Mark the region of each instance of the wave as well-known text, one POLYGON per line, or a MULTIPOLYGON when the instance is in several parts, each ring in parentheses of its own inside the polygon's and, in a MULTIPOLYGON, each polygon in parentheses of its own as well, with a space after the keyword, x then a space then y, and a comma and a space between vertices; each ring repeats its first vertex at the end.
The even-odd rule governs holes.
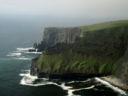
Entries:
POLYGON ((81 82, 84 83, 88 82, 92 79, 86 79, 88 80, 80 81, 72 81, 68 82, 68 84, 77 83, 81 82))
POLYGON ((67 91, 68 95, 66 96, 76 96, 73 94, 74 90, 73 87, 69 86, 66 86, 65 83, 63 83, 60 85, 58 86, 62 88, 62 89, 67 91))
MULTIPOLYGON (((33 47, 30 47, 26 48, 16 48, 16 50, 12 52, 10 52, 5 56, 9 56, 13 58, 13 59, 20 60, 30 60, 34 57, 32 56, 37 54, 38 55, 43 53, 41 52, 29 52, 30 49, 35 49, 33 47), (32 54, 34 55, 31 55, 32 54)), ((36 51, 37 51, 37 50, 36 49, 36 51)))
MULTIPOLYGON (((49 85, 50 84, 58 86, 62 88, 62 89, 67 91, 68 95, 66 96, 77 96, 73 94, 73 92, 83 90, 87 90, 95 88, 95 85, 92 85, 88 87, 82 88, 73 89, 73 87, 72 86, 68 86, 64 85, 67 84, 64 82, 63 82, 60 84, 54 83, 56 82, 49 81, 49 79, 47 78, 42 78, 41 77, 40 82, 35 83, 34 81, 39 80, 37 76, 31 76, 30 74, 30 70, 28 70, 24 73, 22 73, 19 75, 23 77, 20 82, 21 85, 34 86, 36 87, 45 85, 49 85)), ((113 86, 109 83, 99 78, 95 78, 96 81, 100 82, 105 85, 117 92, 122 93, 120 94, 126 95, 126 92, 122 90, 117 87, 113 86)), ((81 82, 85 83, 91 80, 92 79, 88 79, 84 81, 71 81, 66 83, 68 84, 72 83, 81 82)), ((79 96, 81 95, 76 95, 79 96)))
POLYGON ((31 58, 19 57, 20 58, 15 58, 13 59, 22 60, 31 60, 33 58, 31 58))
POLYGON ((42 54, 42 52, 25 52, 23 53, 32 54, 42 54))
POLYGON ((117 92, 122 93, 120 94, 126 95, 126 92, 122 90, 117 87, 114 86, 109 83, 108 82, 96 77, 95 80, 100 82, 105 85, 117 92))
POLYGON ((36 87, 46 85, 52 84, 57 85, 57 84, 53 82, 49 82, 48 79, 49 78, 43 78, 39 79, 37 78, 39 77, 30 75, 30 70, 28 70, 24 73, 22 73, 18 75, 23 77, 22 78, 20 82, 21 85, 32 86, 36 87), (37 81, 35 80, 40 80, 40 82, 36 83, 33 81, 37 81))
POLYGON ((27 47, 29 48, 17 48, 17 51, 24 52, 22 51, 27 51, 31 49, 36 49, 32 47, 27 47))
POLYGON ((32 47, 27 47, 29 48, 17 48, 17 52, 22 52, 28 54, 42 54, 42 52, 37 52, 37 49, 36 49, 32 47), (33 52, 29 52, 29 50, 36 50, 33 52))
POLYGON ((28 73, 29 74, 25 73, 27 74, 22 73, 20 74, 19 75, 23 77, 20 82, 20 84, 25 85, 29 85, 36 79, 38 78, 36 76, 32 76, 28 73))
MULTIPOLYGON (((95 85, 91 85, 90 87, 81 88, 75 89, 74 90, 72 86, 68 86, 64 85, 67 83, 61 83, 63 84, 57 86, 61 87, 63 90, 66 90, 68 94, 67 96, 82 96, 80 95, 75 95, 74 92, 83 90, 87 90, 91 89, 95 87, 95 85)), ((80 82, 79 80, 78 82, 80 82)))
MULTIPOLYGON (((67 96, 80 96, 81 95, 76 95, 72 92, 83 90, 87 90, 91 89, 95 87, 95 85, 91 85, 90 87, 81 88, 75 89, 74 90, 72 86, 66 86, 66 83, 65 82, 61 82, 61 84, 58 84, 54 82, 50 81, 49 80, 48 78, 44 78, 38 79, 38 77, 36 76, 31 76, 30 74, 30 70, 25 70, 24 73, 19 74, 21 77, 22 75, 22 78, 20 82, 21 85, 30 86, 36 87, 40 86, 49 85, 55 85, 61 88, 66 91, 67 91, 67 95, 68 94, 67 96), (35 83, 36 79, 37 81, 41 81, 36 83, 35 83)), ((81 81, 75 81, 78 82, 86 82, 92 79, 87 79, 89 80, 81 81)), ((68 84, 72 82, 67 82, 68 84)), ((74 82, 73 80, 72 84, 74 82)))
POLYGON ((23 53, 19 53, 13 52, 15 53, 10 53, 6 56, 21 56, 22 54, 23 53))
MULTIPOLYGON (((20 82, 21 85, 31 86, 35 87, 47 85, 55 85, 61 88, 66 91, 67 91, 67 96, 82 96, 80 95, 75 95, 74 92, 82 90, 89 90, 95 88, 95 85, 90 85, 89 87, 81 88, 74 89, 73 86, 67 86, 66 84, 76 83, 77 82, 81 82, 85 83, 91 80, 92 79, 88 79, 83 81, 76 81, 64 82, 59 83, 61 84, 54 83, 56 82, 49 81, 49 79, 48 78, 44 78, 38 79, 38 77, 36 76, 31 76, 30 74, 30 70, 26 70, 28 71, 23 71, 25 72, 18 75, 22 76, 22 78, 20 82), (39 82, 36 82, 37 81, 39 82)), ((106 85, 112 89, 116 91, 122 93, 120 94, 126 95, 126 93, 122 90, 118 88, 113 86, 107 82, 103 80, 102 80, 99 78, 95 78, 96 81, 100 82, 105 85, 106 85)))

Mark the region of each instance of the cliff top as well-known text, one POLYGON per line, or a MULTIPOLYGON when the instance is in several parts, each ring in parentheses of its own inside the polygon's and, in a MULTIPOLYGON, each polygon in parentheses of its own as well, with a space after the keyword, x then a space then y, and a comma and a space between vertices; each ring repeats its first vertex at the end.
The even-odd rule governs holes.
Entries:
POLYGON ((82 28, 84 32, 89 31, 100 30, 110 28, 121 26, 128 25, 128 20, 122 20, 118 21, 113 21, 100 23, 86 26, 81 26, 81 28, 82 28))
POLYGON ((64 30, 68 29, 66 30, 73 29, 78 29, 76 28, 80 29, 79 28, 83 30, 84 32, 89 31, 100 30, 109 28, 121 26, 128 25, 128 20, 120 20, 118 21, 112 21, 106 22, 95 24, 93 24, 85 26, 71 27, 46 27, 45 30, 64 30))

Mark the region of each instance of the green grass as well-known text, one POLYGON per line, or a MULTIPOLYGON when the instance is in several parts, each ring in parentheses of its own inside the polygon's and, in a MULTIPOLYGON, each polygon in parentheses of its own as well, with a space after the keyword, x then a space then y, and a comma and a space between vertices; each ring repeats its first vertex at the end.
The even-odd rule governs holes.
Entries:
POLYGON ((111 70, 115 70, 113 66, 114 66, 114 64, 118 59, 115 60, 111 58, 94 57, 85 57, 75 53, 67 53, 66 57, 65 58, 64 54, 59 54, 49 55, 43 54, 40 58, 38 62, 38 67, 42 72, 56 74, 65 74, 71 72, 69 73, 74 73, 91 74, 109 74, 114 72, 111 70))
POLYGON ((41 72, 43 72, 51 74, 58 74, 75 73, 79 73, 87 75, 90 74, 116 74, 117 68, 116 62, 123 56, 125 52, 127 47, 128 29, 128 21, 118 21, 114 22, 110 22, 104 23, 81 27, 83 32, 84 32, 83 37, 79 37, 75 43, 73 44, 62 44, 56 45, 48 50, 42 55, 38 61, 38 67, 41 72))
POLYGON ((118 21, 115 21, 107 22, 96 24, 85 26, 81 26, 83 32, 93 31, 96 30, 100 30, 110 28, 121 26, 128 25, 128 20, 122 20, 118 21))

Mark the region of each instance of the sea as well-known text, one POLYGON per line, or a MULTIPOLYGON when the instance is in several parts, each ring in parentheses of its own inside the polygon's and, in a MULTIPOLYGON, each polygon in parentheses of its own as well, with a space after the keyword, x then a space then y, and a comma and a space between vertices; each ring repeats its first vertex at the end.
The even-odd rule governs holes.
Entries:
MULTIPOLYGON (((83 78, 75 80, 67 79, 66 80, 62 79, 58 79, 40 78, 40 79, 35 76, 31 76, 30 73, 31 62, 32 58, 34 58, 40 55, 42 53, 40 52, 30 52, 27 50, 32 49, 33 49, 32 45, 33 42, 26 43, 22 43, 26 41, 24 39, 19 42, 18 40, 15 40, 15 43, 10 44, 10 40, 5 40, 7 41, 6 43, 4 39, 0 38, 0 96, 127 96, 126 92, 118 88, 113 86, 107 82, 102 80, 101 79, 97 77, 91 78, 83 78)), ((16 37, 15 35, 14 38, 16 37)))

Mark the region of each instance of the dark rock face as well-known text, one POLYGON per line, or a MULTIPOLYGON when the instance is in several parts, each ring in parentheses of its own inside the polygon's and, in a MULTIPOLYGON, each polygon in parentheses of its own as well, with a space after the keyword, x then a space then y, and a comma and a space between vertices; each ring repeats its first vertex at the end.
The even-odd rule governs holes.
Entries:
POLYGON ((43 73, 44 72, 38 74, 38 78, 49 77, 47 78, 54 79, 59 79, 57 78, 62 79, 68 80, 69 79, 73 79, 77 80, 90 78, 97 77, 107 76, 108 75, 100 74, 95 75, 97 74, 90 74, 88 75, 75 73, 71 74, 62 74, 64 75, 56 74, 51 74, 43 73))
POLYGON ((37 75, 38 78, 42 78, 45 77, 45 78, 49 77, 49 74, 41 72, 38 72, 37 75))
POLYGON ((48 77, 48 74, 41 72, 40 71, 37 66, 37 62, 39 58, 40 57, 37 57, 33 59, 32 60, 30 71, 30 74, 34 76, 35 76, 39 77, 37 78, 48 77))
POLYGON ((49 47, 56 45, 58 43, 74 43, 77 37, 80 37, 81 33, 81 28, 77 27, 73 27, 75 28, 45 28, 43 36, 43 39, 41 43, 37 45, 38 52, 39 51, 43 51, 49 47))
POLYGON ((32 52, 36 52, 36 49, 30 49, 27 51, 32 52))
POLYGON ((37 57, 33 59, 32 60, 30 72, 31 75, 36 76, 38 75, 37 62, 39 58, 40 57, 37 57))
POLYGON ((49 45, 53 45, 59 43, 73 43, 75 41, 76 37, 80 35, 81 31, 81 29, 76 27, 77 28, 46 28, 44 32, 43 41, 46 41, 49 45))

